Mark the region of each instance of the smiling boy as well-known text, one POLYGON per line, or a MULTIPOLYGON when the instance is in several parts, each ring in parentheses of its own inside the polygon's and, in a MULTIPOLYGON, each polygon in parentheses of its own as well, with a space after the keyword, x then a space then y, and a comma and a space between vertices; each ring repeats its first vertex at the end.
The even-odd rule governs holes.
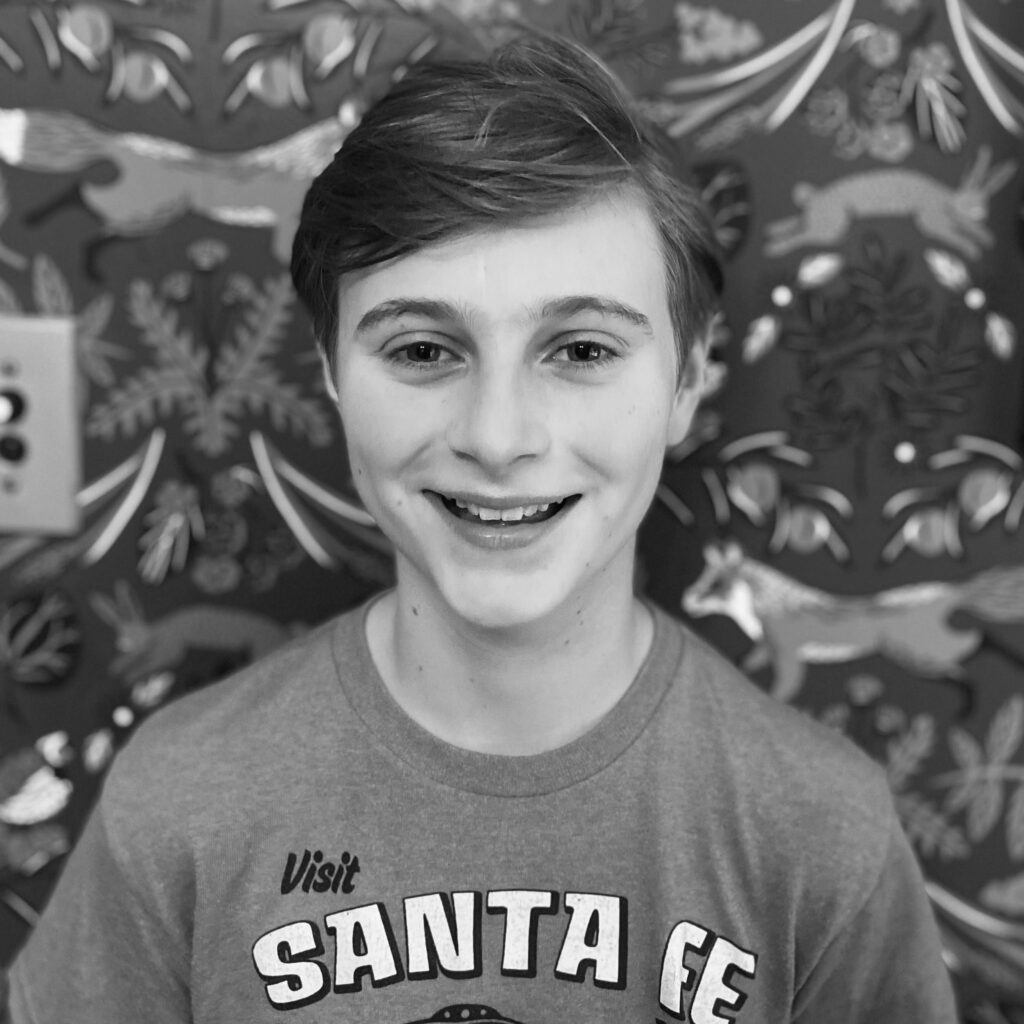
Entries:
POLYGON ((295 244, 292 276, 310 312, 342 418, 356 490, 396 550, 396 587, 231 679, 178 702, 149 721, 121 755, 44 918, 11 974, 14 1021, 334 1021, 406 1024, 424 1021, 747 1024, 948 1024, 955 1013, 930 906, 880 772, 846 741, 764 695, 674 620, 633 594, 635 534, 654 494, 665 450, 684 439, 700 393, 718 272, 707 222, 619 85, 591 56, 563 42, 513 43, 484 62, 417 69, 368 114, 309 192, 295 244))

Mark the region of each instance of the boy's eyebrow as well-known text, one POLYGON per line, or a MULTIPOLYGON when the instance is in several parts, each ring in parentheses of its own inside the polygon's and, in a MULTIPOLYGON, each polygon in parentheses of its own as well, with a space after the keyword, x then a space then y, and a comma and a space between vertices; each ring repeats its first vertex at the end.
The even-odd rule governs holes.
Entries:
MULTIPOLYGON (((638 310, 617 300, 602 296, 588 295, 573 295, 547 301, 540 308, 538 319, 549 319, 557 317, 568 317, 578 313, 591 312, 620 319, 640 328, 650 335, 653 331, 649 318, 638 310)), ((397 319, 404 315, 418 315, 435 320, 454 321, 464 318, 461 310, 451 303, 441 300, 422 298, 400 298, 383 302, 371 308, 359 320, 355 329, 356 333, 367 331, 388 321, 397 319)))
POLYGON ((542 319, 558 317, 568 317, 580 312, 591 312, 623 320, 642 329, 648 334, 653 334, 653 328, 648 317, 634 308, 617 300, 602 296, 588 295, 574 295, 548 301, 541 307, 540 314, 542 319))
POLYGON ((460 313, 457 307, 446 301, 422 298, 400 298, 385 301, 371 308, 359 320, 355 329, 356 333, 366 331, 388 321, 397 319, 404 315, 419 315, 430 319, 452 321, 460 319, 460 313))

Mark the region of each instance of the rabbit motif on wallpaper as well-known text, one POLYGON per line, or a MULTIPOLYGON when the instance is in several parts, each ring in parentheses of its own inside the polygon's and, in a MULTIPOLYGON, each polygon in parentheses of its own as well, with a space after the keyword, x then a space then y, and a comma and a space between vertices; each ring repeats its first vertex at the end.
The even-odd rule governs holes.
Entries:
POLYGON ((189 648, 216 650, 229 654, 243 652, 248 659, 254 660, 273 649, 295 634, 296 630, 257 612, 211 604, 192 605, 150 620, 145 619, 142 606, 124 580, 116 582, 113 598, 97 593, 91 595, 90 602, 97 615, 115 629, 118 655, 111 664, 112 673, 129 681, 136 681, 176 667, 183 661, 189 648))
POLYGON ((886 217, 910 217, 923 236, 954 249, 975 260, 995 242, 987 223, 990 199, 1016 175, 1017 163, 1008 159, 993 168, 991 148, 982 146, 976 159, 955 189, 922 172, 903 169, 875 170, 843 177, 819 188, 802 181, 793 188, 793 199, 801 212, 766 224, 764 253, 771 257, 783 256, 801 247, 830 246, 840 243, 858 219, 886 217))

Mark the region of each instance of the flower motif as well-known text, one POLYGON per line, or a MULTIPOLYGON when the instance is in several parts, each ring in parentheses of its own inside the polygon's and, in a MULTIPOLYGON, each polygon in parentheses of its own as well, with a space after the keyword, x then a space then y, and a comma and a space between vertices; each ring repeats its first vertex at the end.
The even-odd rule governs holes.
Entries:
POLYGON ((1012 477, 1010 473, 987 466, 974 469, 963 477, 958 487, 957 496, 962 510, 968 518, 969 527, 974 530, 980 529, 1006 508, 1009 503, 1011 494, 1012 477))
POLYGON ((870 704, 882 696, 884 689, 884 685, 876 676, 868 674, 858 674, 850 677, 846 682, 845 687, 848 698, 854 706, 863 707, 870 704))
POLYGON ((202 555, 197 558, 191 574, 193 582, 202 590, 210 594, 221 594, 229 592, 237 587, 242 577, 242 568, 236 560, 228 556, 216 556, 202 555))
POLYGON ((245 81, 250 93, 272 108, 280 109, 289 105, 292 101, 291 72, 288 59, 280 54, 254 61, 246 75, 245 81))
POLYGON ((919 8, 921 0, 883 0, 883 6, 897 15, 904 15, 919 8))
POLYGON ((946 510, 938 507, 929 507, 916 512, 906 520, 901 533, 906 546, 926 557, 938 557, 947 553, 957 555, 961 553, 958 536, 946 510))
POLYGON ((859 51, 866 62, 875 68, 883 68, 891 66, 900 56, 901 48, 901 40, 899 35, 896 31, 886 27, 875 25, 870 32, 866 33, 859 43, 859 51))
POLYGON ((738 467, 734 466, 729 468, 728 475, 727 491, 734 504, 749 517, 756 526, 765 523, 768 514, 776 507, 780 492, 780 481, 777 471, 767 463, 755 460, 738 467))
POLYGON ((228 508, 236 508, 244 504, 250 496, 251 492, 250 485, 235 472, 228 470, 216 474, 211 481, 211 494, 218 503, 228 508))
POLYGON ((167 298, 178 302, 182 302, 188 299, 191 293, 192 283, 192 276, 190 272, 184 271, 179 271, 166 276, 160 285, 160 293, 167 298))
POLYGON ((114 31, 110 16, 106 11, 94 4, 88 3, 79 3, 71 6, 67 11, 61 25, 61 35, 63 43, 75 52, 81 47, 93 57, 106 53, 113 43, 114 31))
POLYGON ((903 80, 901 75, 891 70, 875 76, 863 89, 861 101, 861 108, 868 119, 888 121, 900 117, 906 109, 906 99, 903 95, 903 80))
POLYGON ((816 89, 808 99, 805 117, 809 127, 815 134, 826 136, 835 133, 850 118, 850 105, 849 98, 843 90, 837 87, 826 89, 816 89))
POLYGON ((307 22, 302 34, 302 45, 307 57, 315 67, 318 77, 324 77, 328 72, 346 59, 356 47, 356 19, 332 11, 316 15, 307 22))
POLYGON ((177 513, 189 516, 193 514, 198 505, 198 492, 196 486, 172 479, 164 482, 157 491, 154 500, 155 508, 164 516, 169 516, 177 513))
POLYGON ((802 554, 809 554, 821 548, 832 534, 832 526, 827 516, 819 509, 805 505, 796 505, 790 512, 789 520, 788 545, 802 554))
POLYGON ((246 548, 249 538, 249 526, 244 517, 235 508, 227 511, 210 514, 207 521, 207 533, 204 545, 205 552, 221 555, 234 555, 246 548))
POLYGON ((199 271, 208 272, 217 268, 227 257, 229 253, 228 246, 221 240, 214 238, 198 239, 187 248, 187 256, 192 263, 199 271))
POLYGON ((954 62, 948 47, 942 43, 934 42, 925 47, 916 48, 911 52, 908 65, 908 77, 914 79, 932 78, 939 80, 945 79, 954 69, 954 62))
POLYGON ((677 2, 675 8, 676 19, 679 31, 680 58, 685 62, 699 64, 712 60, 727 61, 751 52, 762 45, 763 39, 756 25, 749 21, 740 21, 712 7, 706 7, 686 2, 677 2))
POLYGON ((852 160, 861 156, 866 151, 868 131, 855 121, 851 120, 842 124, 835 134, 835 144, 834 151, 841 159, 852 160))
POLYGON ((145 103, 153 100, 167 88, 170 80, 169 70, 163 60, 153 54, 136 50, 126 55, 123 61, 123 85, 124 93, 136 102, 145 103))
POLYGON ((876 123, 867 134, 868 151, 874 158, 895 164, 905 159, 912 151, 915 146, 910 128, 906 125, 898 122, 876 123))

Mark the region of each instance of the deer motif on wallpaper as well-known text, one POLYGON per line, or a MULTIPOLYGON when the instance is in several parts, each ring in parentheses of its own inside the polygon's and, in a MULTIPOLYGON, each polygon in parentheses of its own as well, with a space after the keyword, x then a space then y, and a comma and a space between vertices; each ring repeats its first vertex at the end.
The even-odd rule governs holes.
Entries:
POLYGON ((844 597, 805 584, 745 554, 736 543, 705 547, 705 569, 683 595, 682 606, 693 617, 717 614, 729 616, 754 643, 742 667, 751 672, 770 664, 775 671, 770 693, 778 699, 789 702, 802 690, 807 664, 840 663, 878 653, 921 677, 952 682, 969 691, 961 663, 988 639, 979 627, 952 627, 948 618, 958 610, 991 622, 1024 622, 1024 565, 992 568, 961 582, 926 582, 888 589, 868 596, 844 597))

